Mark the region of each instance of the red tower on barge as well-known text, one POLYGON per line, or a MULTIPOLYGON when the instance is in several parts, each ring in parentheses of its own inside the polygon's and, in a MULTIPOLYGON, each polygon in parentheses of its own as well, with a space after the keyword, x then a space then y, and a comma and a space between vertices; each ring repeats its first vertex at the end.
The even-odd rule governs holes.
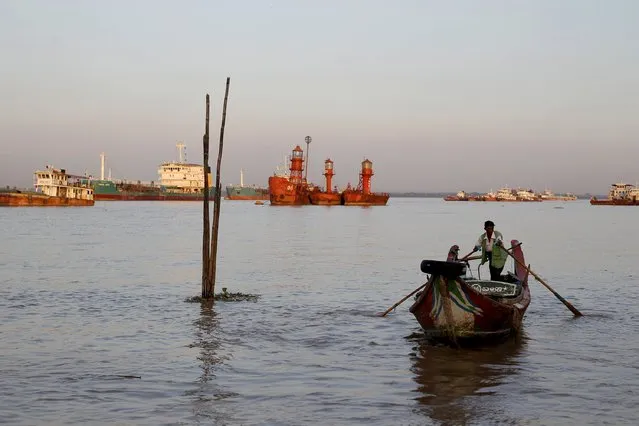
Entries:
POLYGON ((347 188, 342 194, 344 205, 357 205, 361 206, 382 205, 386 205, 390 196, 388 193, 371 193, 371 177, 374 175, 372 167, 372 162, 367 159, 365 159, 362 163, 359 182, 357 189, 353 189, 347 188))
POLYGON ((310 202, 314 205, 339 205, 343 204, 341 195, 338 191, 334 191, 331 189, 332 181, 332 177, 334 176, 333 167, 333 161, 329 159, 325 160, 325 171, 324 175, 326 179, 326 191, 312 191, 310 194, 310 202))
POLYGON ((290 163, 290 175, 276 175, 269 177, 269 183, 270 201, 271 205, 306 205, 310 204, 310 200, 309 195, 310 189, 306 181, 303 177, 304 165, 304 153, 298 144, 293 150, 290 163))

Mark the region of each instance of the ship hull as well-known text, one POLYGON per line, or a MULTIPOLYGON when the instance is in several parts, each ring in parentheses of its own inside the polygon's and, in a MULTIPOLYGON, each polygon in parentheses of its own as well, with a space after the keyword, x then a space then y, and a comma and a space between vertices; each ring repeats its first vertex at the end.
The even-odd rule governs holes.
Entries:
POLYGON ((590 205, 599 205, 622 206, 639 206, 639 199, 629 199, 621 200, 623 199, 615 200, 605 199, 599 200, 594 198, 590 200, 590 205))
POLYGON ((389 198, 389 194, 372 193, 366 194, 360 191, 343 191, 343 197, 344 205, 349 206, 365 206, 382 205, 386 205, 389 198))
POLYGON ((269 190, 266 188, 246 187, 232 186, 226 186, 226 197, 224 197, 228 200, 269 200, 270 198, 269 190))
MULTIPOLYGON (((94 194, 94 199, 97 201, 203 201, 204 196, 200 194, 170 194, 166 193, 150 194, 136 194, 121 192, 123 193, 109 194, 94 194)), ((214 194, 209 195, 209 200, 214 201, 214 194)))
POLYGON ((296 205, 309 205, 310 201, 308 187, 304 184, 299 184, 291 183, 290 180, 284 177, 272 176, 269 179, 270 204, 274 206, 287 205, 287 206, 296 205))
POLYGON ((339 205, 343 204, 343 202, 341 194, 332 192, 331 193, 321 192, 314 192, 309 195, 311 204, 316 205, 339 205))
POLYGON ((35 206, 52 207, 75 206, 94 206, 94 200, 58 197, 54 197, 46 195, 34 193, 13 193, 0 193, 0 206, 20 207, 35 206))
MULTIPOLYGON (((203 191, 195 192, 184 192, 174 188, 169 188, 158 186, 140 184, 118 183, 106 180, 96 180, 90 182, 94 192, 94 199, 97 201, 202 201, 204 198, 203 191)), ((209 189, 209 200, 214 200, 215 188, 209 189)))

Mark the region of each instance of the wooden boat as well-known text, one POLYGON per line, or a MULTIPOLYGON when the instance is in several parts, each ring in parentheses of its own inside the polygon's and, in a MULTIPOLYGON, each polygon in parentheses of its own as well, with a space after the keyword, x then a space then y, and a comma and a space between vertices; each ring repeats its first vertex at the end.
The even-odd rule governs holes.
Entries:
MULTIPOLYGON (((523 317, 531 299, 528 283, 528 273, 515 262, 514 271, 502 276, 502 281, 484 280, 464 277, 468 265, 462 262, 450 261, 422 260, 421 271, 431 275, 423 292, 419 293, 415 302, 410 309, 425 332, 427 338, 456 346, 480 344, 499 341, 518 332, 521 326, 523 317)), ((524 258, 520 243, 512 239, 510 252, 524 265, 524 258)))

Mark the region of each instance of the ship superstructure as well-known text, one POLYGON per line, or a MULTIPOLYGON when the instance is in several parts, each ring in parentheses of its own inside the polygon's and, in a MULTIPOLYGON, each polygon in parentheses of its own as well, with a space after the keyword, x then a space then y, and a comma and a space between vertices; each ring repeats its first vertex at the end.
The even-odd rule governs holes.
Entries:
POLYGON ((186 193, 201 193, 204 187, 204 166, 197 164, 186 162, 186 148, 184 143, 178 142, 176 145, 178 152, 178 162, 166 162, 161 164, 158 170, 160 185, 164 187, 168 190, 186 193))
POLYGON ((639 186, 623 183, 621 182, 612 184, 607 199, 598 199, 594 196, 590 201, 590 205, 639 205, 639 186))

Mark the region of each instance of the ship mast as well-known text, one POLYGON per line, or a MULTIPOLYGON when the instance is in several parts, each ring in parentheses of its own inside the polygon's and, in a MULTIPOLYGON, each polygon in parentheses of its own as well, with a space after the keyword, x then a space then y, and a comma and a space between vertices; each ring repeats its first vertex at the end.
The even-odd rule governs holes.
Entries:
POLYGON ((243 169, 240 169, 240 187, 244 187, 243 182, 243 169))
POLYGON ((182 142, 178 142, 176 145, 178 152, 178 162, 180 163, 184 163, 186 160, 185 144, 182 142))
POLYGON ((101 163, 101 170, 100 179, 103 180, 104 180, 105 162, 105 154, 103 151, 100 155, 101 163))

